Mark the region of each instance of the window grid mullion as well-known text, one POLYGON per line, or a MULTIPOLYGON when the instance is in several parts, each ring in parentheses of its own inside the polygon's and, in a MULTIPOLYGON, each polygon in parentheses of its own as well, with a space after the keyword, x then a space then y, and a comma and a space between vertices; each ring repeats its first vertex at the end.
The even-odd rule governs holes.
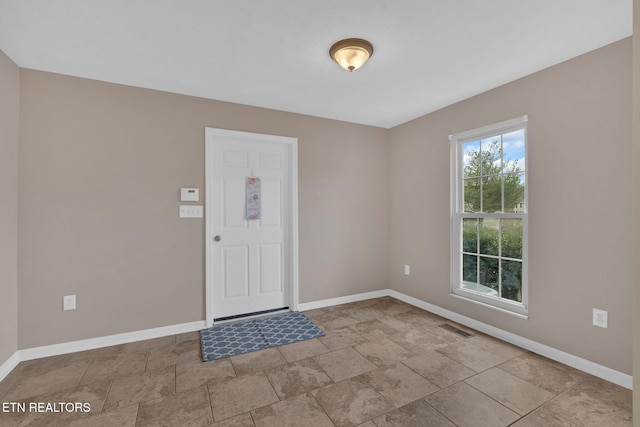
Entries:
MULTIPOLYGON (((480 284, 480 223, 479 219, 476 218, 476 252, 475 256, 476 260, 476 284, 480 284)), ((476 289, 477 291, 477 287, 476 285, 476 289)))
POLYGON ((486 258, 498 259, 506 261, 523 262, 523 259, 507 257, 491 255, 472 252, 462 251, 461 254, 466 255, 478 255, 482 256, 486 258))
MULTIPOLYGON (((479 194, 480 200, 480 212, 484 212, 483 197, 483 189, 484 185, 483 184, 484 172, 482 166, 482 162, 480 159, 480 178, 479 176, 480 190, 479 194)), ((479 149, 479 158, 482 159, 482 143, 480 140, 479 149)))
POLYGON ((482 213, 470 213, 464 212, 458 214, 460 218, 483 218, 506 219, 524 219, 525 214, 519 213, 492 213, 488 214, 482 213))
POLYGON ((504 153, 503 136, 501 133, 500 138, 500 175, 501 197, 501 212, 505 213, 504 196, 504 153))
MULTIPOLYGON (((498 294, 500 298, 503 298, 502 287, 502 262, 501 258, 502 252, 502 221, 499 217, 498 222, 498 294)), ((500 178, 501 200, 501 212, 504 213, 505 211, 504 184, 504 137, 502 133, 500 135, 500 178)))

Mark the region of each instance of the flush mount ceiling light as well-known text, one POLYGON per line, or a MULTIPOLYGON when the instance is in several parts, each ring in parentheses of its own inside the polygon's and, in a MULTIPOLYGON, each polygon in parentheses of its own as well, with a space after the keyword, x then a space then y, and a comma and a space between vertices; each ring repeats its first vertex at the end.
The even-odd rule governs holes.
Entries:
POLYGON ((351 38, 336 42, 330 49, 330 56, 343 68, 349 71, 353 71, 361 67, 373 54, 373 47, 371 43, 365 40, 356 38, 351 38))

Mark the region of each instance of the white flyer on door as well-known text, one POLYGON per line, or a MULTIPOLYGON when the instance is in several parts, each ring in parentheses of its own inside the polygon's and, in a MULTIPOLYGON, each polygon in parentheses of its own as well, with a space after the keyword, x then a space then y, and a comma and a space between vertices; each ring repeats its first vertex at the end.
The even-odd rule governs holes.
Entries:
POLYGON ((261 183, 259 178, 252 177, 248 177, 246 181, 246 194, 247 198, 246 207, 246 216, 247 220, 256 220, 260 219, 261 215, 261 183))

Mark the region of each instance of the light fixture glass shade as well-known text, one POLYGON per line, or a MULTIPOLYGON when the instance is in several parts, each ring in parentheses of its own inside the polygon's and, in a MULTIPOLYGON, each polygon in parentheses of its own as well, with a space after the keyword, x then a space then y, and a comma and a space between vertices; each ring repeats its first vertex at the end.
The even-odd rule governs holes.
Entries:
POLYGON ((338 42, 333 45, 330 50, 330 56, 343 68, 349 71, 353 71, 359 68, 370 58, 373 53, 373 46, 368 41, 361 39, 346 39, 338 42))

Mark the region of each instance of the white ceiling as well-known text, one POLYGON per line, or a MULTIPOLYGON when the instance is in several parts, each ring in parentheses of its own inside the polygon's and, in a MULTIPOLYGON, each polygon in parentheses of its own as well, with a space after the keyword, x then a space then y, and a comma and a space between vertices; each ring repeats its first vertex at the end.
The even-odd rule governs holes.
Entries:
POLYGON ((389 128, 623 38, 632 34, 632 0, 74 0, 0 0, 0 47, 18 66, 106 81, 389 128), (343 70, 327 56, 332 43, 347 37, 367 38, 374 46, 374 55, 364 67, 352 73, 343 70))

